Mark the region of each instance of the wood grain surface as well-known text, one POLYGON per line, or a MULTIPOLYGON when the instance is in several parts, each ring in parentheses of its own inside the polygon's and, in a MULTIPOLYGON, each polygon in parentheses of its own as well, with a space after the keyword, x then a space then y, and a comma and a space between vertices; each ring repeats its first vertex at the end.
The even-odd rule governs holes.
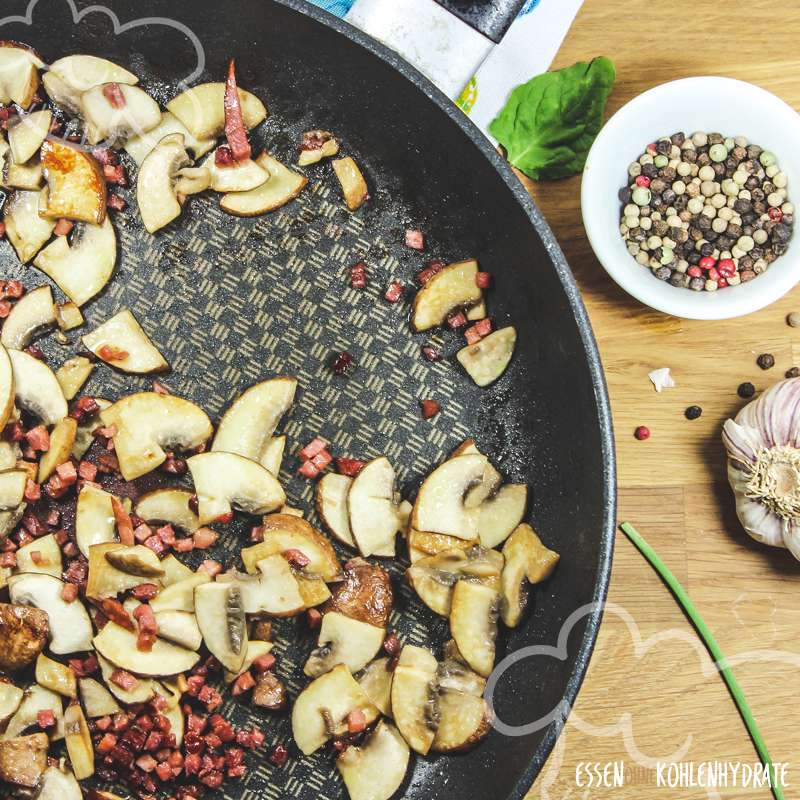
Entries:
MULTIPOLYGON (((619 519, 633 522, 683 582, 729 658, 744 689, 775 762, 788 762, 786 797, 800 797, 800 704, 796 700, 800 678, 800 565, 784 551, 768 550, 749 540, 738 525, 724 474, 724 455, 720 440, 721 423, 744 403, 736 395, 737 384, 748 379, 761 391, 800 362, 800 330, 786 326, 785 314, 800 309, 800 287, 769 308, 747 317, 721 322, 696 322, 671 318, 645 308, 615 285, 592 255, 581 221, 579 199, 580 177, 532 186, 531 191, 553 228, 580 285, 600 347, 611 396, 617 444, 620 494, 619 519), (670 366, 678 387, 657 395, 646 375, 651 369, 670 366), (762 352, 774 354, 776 367, 761 371, 754 360, 762 352), (653 431, 649 441, 636 442, 632 430, 643 423, 653 431), (702 405, 703 416, 688 422, 682 412, 690 404, 702 405), (766 660, 746 654, 771 650, 766 660)), ((657 788, 652 768, 657 760, 756 762, 756 753, 723 683, 670 594, 622 533, 617 538, 609 603, 589 672, 563 735, 529 797, 556 800, 571 798, 682 800, 720 797, 769 798, 767 788, 657 788), (578 763, 625 761, 626 785, 620 788, 581 788, 575 784, 578 763)), ((639 93, 661 82, 693 75, 726 75, 760 84, 800 110, 800 3, 744 2, 678 4, 648 0, 586 0, 553 65, 559 68, 602 53, 616 61, 617 81, 607 111, 608 115, 639 93)))

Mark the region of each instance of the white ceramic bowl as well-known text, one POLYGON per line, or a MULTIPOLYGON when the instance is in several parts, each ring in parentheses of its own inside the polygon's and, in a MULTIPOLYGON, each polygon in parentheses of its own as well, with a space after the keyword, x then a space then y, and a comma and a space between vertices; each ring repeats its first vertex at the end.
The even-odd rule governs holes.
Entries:
POLYGON ((696 131, 717 132, 734 137, 740 135, 776 154, 781 170, 788 175, 788 199, 800 207, 800 115, 778 97, 757 86, 733 79, 717 77, 693 77, 660 85, 640 95, 621 108, 605 125, 593 144, 584 169, 581 192, 582 216, 591 246, 604 268, 619 285, 642 303, 668 314, 690 319, 723 319, 747 314, 764 307, 781 297, 800 281, 800 233, 795 232, 786 253, 774 261, 766 272, 747 283, 712 292, 698 292, 672 286, 655 278, 649 269, 638 264, 628 252, 619 230, 621 208, 617 193, 626 180, 628 165, 642 153, 648 142, 681 130, 688 136, 696 131))

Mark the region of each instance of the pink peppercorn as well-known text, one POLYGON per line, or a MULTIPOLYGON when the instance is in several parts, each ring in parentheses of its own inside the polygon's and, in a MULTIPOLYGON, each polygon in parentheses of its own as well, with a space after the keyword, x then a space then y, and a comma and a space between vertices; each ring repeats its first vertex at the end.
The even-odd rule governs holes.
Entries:
POLYGON ((698 278, 702 277, 702 270, 697 264, 688 268, 687 273, 690 277, 694 278, 698 278))
POLYGON ((637 440, 642 441, 647 439, 650 437, 651 433, 648 427, 644 426, 638 426, 635 430, 634 435, 637 440))
POLYGON ((647 176, 643 175, 636 176, 635 182, 636 186, 648 188, 651 182, 647 176))
POLYGON ((704 270, 709 270, 717 265, 715 259, 709 256, 705 256, 700 259, 699 264, 700 268, 704 270))

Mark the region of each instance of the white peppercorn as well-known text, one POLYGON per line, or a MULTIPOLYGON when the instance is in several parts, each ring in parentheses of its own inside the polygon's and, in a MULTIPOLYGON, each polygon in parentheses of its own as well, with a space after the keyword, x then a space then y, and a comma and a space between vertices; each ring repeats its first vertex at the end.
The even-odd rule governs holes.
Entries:
POLYGON ((771 192, 767 197, 767 202, 769 206, 778 208, 783 202, 783 197, 777 192, 771 192))
POLYGON ((709 165, 705 165, 699 169, 698 176, 701 181, 713 181, 716 175, 713 168, 709 165))

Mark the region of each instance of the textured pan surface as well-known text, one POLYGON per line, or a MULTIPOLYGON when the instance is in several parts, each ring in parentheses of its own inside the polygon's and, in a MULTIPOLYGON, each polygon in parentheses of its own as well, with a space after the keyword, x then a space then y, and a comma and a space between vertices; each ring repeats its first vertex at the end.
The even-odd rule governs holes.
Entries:
MULTIPOLYGON (((106 293, 86 309, 90 327, 126 304, 134 310, 174 368, 164 380, 173 390, 200 403, 214 418, 251 382, 277 374, 297 374, 301 387, 296 408, 284 428, 290 439, 282 477, 292 503, 311 509, 311 483, 295 477, 297 448, 317 433, 333 441, 335 453, 363 457, 386 453, 397 467, 405 497, 412 497, 421 476, 470 434, 510 478, 531 485, 530 518, 544 540, 563 555, 554 577, 534 594, 534 610, 516 632, 500 634, 499 655, 533 644, 556 645, 563 622, 578 608, 604 597, 609 572, 614 513, 614 469, 607 398, 594 342, 571 275, 547 227, 520 186, 476 130, 436 90, 398 58, 347 26, 299 1, 110 2, 123 24, 139 17, 166 16, 193 29, 204 49, 203 79, 219 80, 229 57, 237 56, 240 84, 267 101, 271 116, 255 139, 282 159, 293 159, 300 132, 317 126, 337 132, 365 171, 373 198, 357 214, 346 212, 328 164, 308 169, 309 186, 296 202, 266 217, 239 221, 220 212, 214 196, 192 199, 181 219, 154 238, 143 231, 134 208, 114 218, 122 251, 116 274, 106 293), (414 272, 432 255, 451 260, 473 256, 496 277, 488 306, 498 325, 513 321, 520 333, 516 356, 507 374, 488 391, 474 388, 453 359, 432 365, 419 357, 419 346, 432 340, 451 356, 459 346, 456 335, 411 336, 407 322, 408 304, 390 306, 380 298, 393 278, 411 285, 414 272), (333 378, 327 366, 332 352, 350 350, 360 365, 349 378, 333 378), (348 289, 347 270, 359 258, 368 262, 369 289, 361 294, 348 289), (409 223, 425 230, 429 244, 423 256, 402 247, 403 231, 409 223), (417 402, 422 396, 440 400, 443 411, 432 423, 421 420, 417 402)), ((71 52, 94 52, 131 67, 162 103, 178 92, 174 86, 197 67, 195 47, 177 28, 163 25, 132 26, 115 36, 108 16, 94 11, 75 24, 67 0, 41 0, 33 7, 32 24, 4 23, 0 36, 28 41, 49 61, 71 52)), ((541 766, 560 728, 557 721, 528 736, 509 739, 495 732, 471 755, 418 761, 402 796, 491 800, 522 796, 541 766)), ((571 632, 566 659, 537 657, 509 671, 497 689, 496 709, 510 725, 530 722, 573 700, 586 669, 600 614, 596 609, 582 617, 571 632)), ((305 759, 293 758, 281 771, 259 762, 244 783, 226 783, 227 798, 337 798, 345 795, 328 753, 305 759)), ((439 648, 446 638, 447 624, 422 608, 400 580, 403 562, 393 566, 398 608, 392 624, 411 642, 439 648)), ((294 696, 304 684, 300 668, 312 644, 301 623, 289 621, 278 625, 278 670, 294 696)), ((86 389, 108 397, 149 386, 148 380, 119 375, 101 366, 86 389)), ((33 268, 20 268, 5 241, 0 246, 3 276, 21 276, 30 287, 46 280, 33 268)), ((272 741, 289 740, 288 717, 250 714, 272 741)), ((215 555, 230 563, 241 544, 232 532, 215 555)), ((243 723, 250 713, 242 703, 228 702, 224 713, 243 723)), ((51 363, 58 365, 73 349, 47 345, 51 363)), ((27 4, 6 2, 4 14, 24 14, 27 4)))

